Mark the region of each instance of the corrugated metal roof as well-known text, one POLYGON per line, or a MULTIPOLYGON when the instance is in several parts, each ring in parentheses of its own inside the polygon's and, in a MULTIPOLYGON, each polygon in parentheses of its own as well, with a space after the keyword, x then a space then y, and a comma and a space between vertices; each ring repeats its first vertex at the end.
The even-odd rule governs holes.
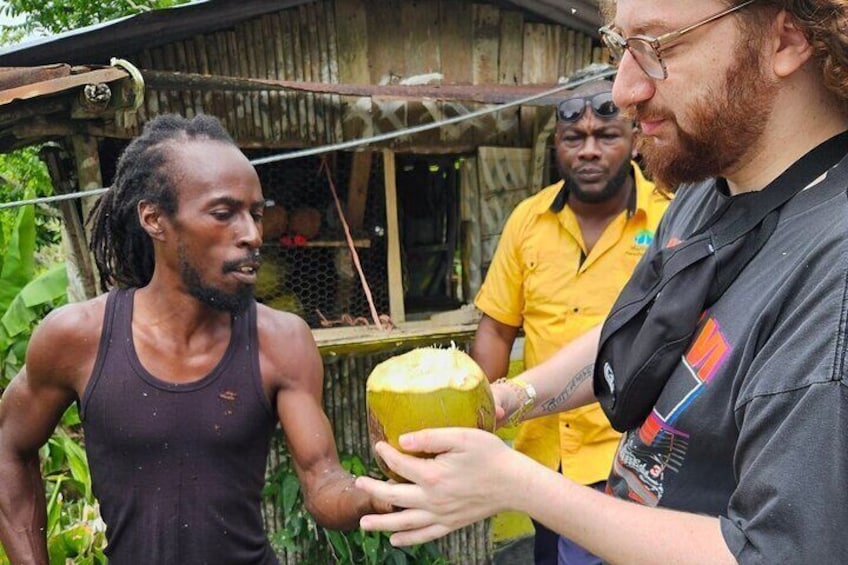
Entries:
POLYGON ((0 67, 10 66, 33 66, 61 62, 74 65, 97 64, 109 64, 110 57, 122 57, 146 48, 171 42, 208 30, 232 25, 253 17, 306 3, 311 0, 197 0, 172 8, 155 10, 70 31, 49 37, 39 38, 0 50, 0 67))
MULTIPOLYGON (((0 49, 0 67, 44 65, 59 62, 75 65, 108 64, 111 57, 123 57, 150 47, 171 42, 209 30, 230 26, 247 19, 307 3, 313 0, 197 0, 177 7, 151 11, 47 37, 0 49)), ((495 4, 519 9, 534 15, 541 20, 568 26, 585 33, 595 34, 600 24, 596 0, 493 0, 495 4)))

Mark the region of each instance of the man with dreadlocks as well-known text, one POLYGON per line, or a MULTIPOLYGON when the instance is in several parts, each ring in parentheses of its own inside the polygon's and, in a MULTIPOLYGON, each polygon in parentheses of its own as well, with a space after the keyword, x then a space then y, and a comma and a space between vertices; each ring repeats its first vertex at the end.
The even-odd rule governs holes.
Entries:
POLYGON ((270 440, 277 422, 281 423, 302 488, 306 505, 319 524, 333 529, 351 529, 365 512, 389 510, 387 505, 375 505, 340 466, 331 428, 322 408, 322 363, 308 326, 297 316, 258 305, 251 296, 260 260, 264 200, 256 171, 215 118, 162 116, 151 121, 120 157, 114 181, 93 212, 92 248, 106 294, 56 310, 46 317, 31 339, 24 369, 13 379, 0 404, 0 538, 12 563, 47 563, 44 492, 37 454, 70 403, 79 403, 93 485, 107 528, 107 554, 112 564, 278 563, 263 529, 260 500, 270 440))

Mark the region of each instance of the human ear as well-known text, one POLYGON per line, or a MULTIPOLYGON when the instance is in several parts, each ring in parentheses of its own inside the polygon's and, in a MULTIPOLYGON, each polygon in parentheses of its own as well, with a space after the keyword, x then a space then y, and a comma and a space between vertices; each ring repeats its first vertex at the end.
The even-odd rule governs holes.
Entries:
POLYGON ((159 207, 150 201, 142 200, 138 202, 137 210, 138 216, 141 227, 154 239, 162 240, 164 232, 163 219, 159 207))
POLYGON ((778 13, 774 26, 777 31, 776 46, 773 61, 773 72, 780 78, 787 78, 805 64, 813 56, 813 48, 793 17, 783 10, 778 13))

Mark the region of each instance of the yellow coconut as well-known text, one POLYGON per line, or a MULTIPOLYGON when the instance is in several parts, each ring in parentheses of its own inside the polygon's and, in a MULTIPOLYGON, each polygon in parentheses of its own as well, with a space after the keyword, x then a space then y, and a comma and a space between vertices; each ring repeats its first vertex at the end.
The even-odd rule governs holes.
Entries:
MULTIPOLYGON (((385 441, 399 450, 398 437, 405 433, 433 427, 474 427, 493 432, 495 424, 495 405, 488 381, 480 366, 468 355, 459 349, 430 347, 416 349, 389 359, 377 365, 369 376, 366 385, 366 398, 369 434, 372 450, 377 441, 385 441)), ((393 479, 400 481, 406 480, 390 470, 380 458, 374 454, 380 469, 393 479)), ((417 456, 428 457, 428 454, 412 453, 417 456)))

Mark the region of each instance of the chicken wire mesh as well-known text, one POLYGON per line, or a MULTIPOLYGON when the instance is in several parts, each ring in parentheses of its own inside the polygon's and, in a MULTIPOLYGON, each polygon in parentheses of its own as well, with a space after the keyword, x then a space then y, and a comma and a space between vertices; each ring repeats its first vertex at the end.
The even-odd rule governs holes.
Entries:
MULTIPOLYGON (((347 204, 354 153, 338 152, 334 154, 279 161, 256 166, 269 205, 263 220, 264 240, 262 251, 263 262, 259 272, 256 294, 258 300, 273 308, 299 314, 313 328, 371 323, 370 309, 353 261, 331 188, 332 181, 347 222, 347 204)), ((351 235, 378 313, 388 313, 388 286, 386 264, 385 203, 382 158, 376 154, 371 165, 363 216, 351 225, 351 235)), ((273 153, 269 151, 245 151, 249 158, 256 159, 273 153)))

